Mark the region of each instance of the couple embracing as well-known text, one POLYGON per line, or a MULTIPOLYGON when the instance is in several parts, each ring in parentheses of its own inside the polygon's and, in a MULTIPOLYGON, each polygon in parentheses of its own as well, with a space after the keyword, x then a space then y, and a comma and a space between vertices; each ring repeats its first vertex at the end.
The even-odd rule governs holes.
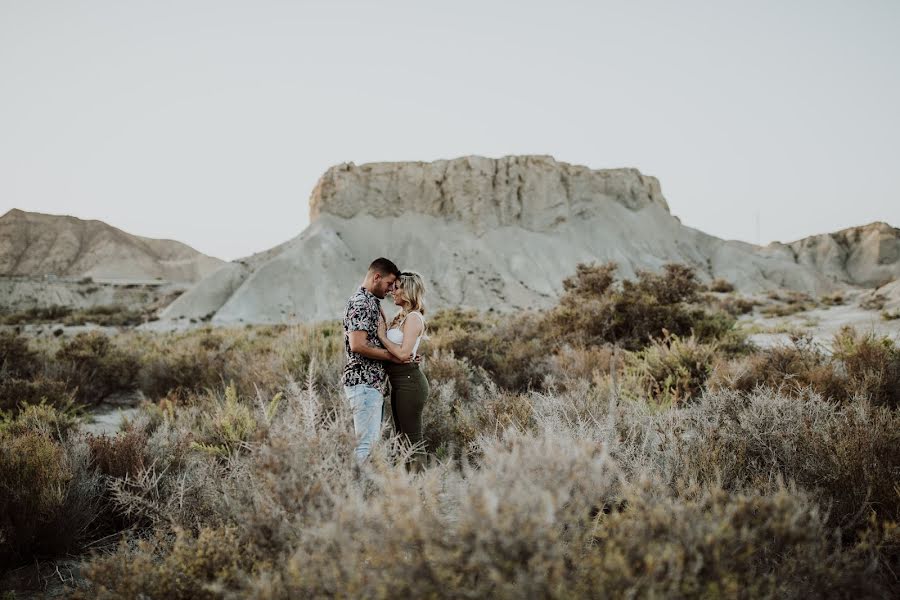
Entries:
POLYGON ((416 352, 425 333, 425 288, 423 278, 417 273, 399 270, 393 262, 385 258, 378 258, 370 264, 363 283, 348 301, 343 321, 347 363, 340 379, 352 411, 357 443, 355 450, 356 459, 361 462, 367 458, 373 445, 380 437, 384 396, 389 382, 392 416, 395 429, 415 450, 412 466, 417 470, 422 468, 424 457, 422 453, 422 413, 429 391, 429 385, 420 367, 421 358, 416 352), (397 314, 388 321, 379 303, 388 293, 399 308, 397 314))

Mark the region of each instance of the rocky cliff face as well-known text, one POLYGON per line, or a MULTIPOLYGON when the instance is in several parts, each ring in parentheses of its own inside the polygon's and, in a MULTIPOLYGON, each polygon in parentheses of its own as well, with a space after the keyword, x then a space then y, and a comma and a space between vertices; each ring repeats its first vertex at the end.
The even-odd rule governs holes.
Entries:
POLYGON ((431 162, 355 164, 347 163, 330 168, 319 181, 310 198, 310 220, 314 221, 324 213, 346 219, 362 215, 378 218, 396 218, 410 213, 463 223, 478 233, 500 226, 515 226, 538 232, 552 231, 570 220, 590 218, 602 213, 605 203, 617 203, 635 212, 652 205, 669 211, 656 178, 643 175, 635 169, 596 170, 559 162, 548 156, 511 156, 498 159, 470 156, 456 159, 431 162))
POLYGON ((137 280, 158 279, 179 282, 195 282, 210 274, 223 265, 223 261, 202 254, 186 245, 176 241, 151 239, 132 235, 99 221, 87 221, 68 216, 45 215, 13 209, 0 218, 0 275, 82 277, 89 276, 99 279, 137 280))

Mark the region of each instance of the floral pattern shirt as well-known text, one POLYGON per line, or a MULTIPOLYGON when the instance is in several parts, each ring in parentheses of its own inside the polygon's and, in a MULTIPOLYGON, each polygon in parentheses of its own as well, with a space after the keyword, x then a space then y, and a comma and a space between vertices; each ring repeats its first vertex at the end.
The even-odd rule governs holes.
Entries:
POLYGON ((386 386, 387 378, 383 361, 366 357, 350 350, 349 335, 351 331, 367 331, 367 343, 374 348, 385 348, 377 336, 379 318, 381 314, 380 301, 376 296, 361 286, 357 291, 348 301, 344 316, 343 323, 347 363, 342 373, 341 382, 342 386, 352 386, 363 384, 384 391, 386 386))

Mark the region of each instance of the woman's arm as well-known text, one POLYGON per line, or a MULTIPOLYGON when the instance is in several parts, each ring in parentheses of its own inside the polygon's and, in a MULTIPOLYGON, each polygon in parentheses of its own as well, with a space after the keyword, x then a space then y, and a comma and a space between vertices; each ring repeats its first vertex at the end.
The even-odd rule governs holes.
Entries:
POLYGON ((403 335, 403 341, 402 345, 391 342, 387 337, 386 332, 386 326, 383 321, 379 326, 379 338, 388 351, 399 359, 405 362, 409 362, 413 360, 412 350, 415 345, 416 340, 423 330, 424 326, 421 318, 415 318, 411 319, 407 317, 404 322, 402 327, 403 335))

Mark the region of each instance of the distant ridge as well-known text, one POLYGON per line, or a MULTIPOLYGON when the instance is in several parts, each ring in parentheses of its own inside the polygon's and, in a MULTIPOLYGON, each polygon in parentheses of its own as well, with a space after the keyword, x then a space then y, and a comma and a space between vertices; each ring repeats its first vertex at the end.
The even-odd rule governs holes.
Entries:
POLYGON ((13 209, 0 217, 0 275, 80 277, 88 276, 100 279, 127 280, 160 280, 185 283, 193 283, 207 276, 225 264, 222 260, 205 255, 180 242, 147 238, 130 234, 98 220, 83 220, 72 216, 50 215, 13 209))

